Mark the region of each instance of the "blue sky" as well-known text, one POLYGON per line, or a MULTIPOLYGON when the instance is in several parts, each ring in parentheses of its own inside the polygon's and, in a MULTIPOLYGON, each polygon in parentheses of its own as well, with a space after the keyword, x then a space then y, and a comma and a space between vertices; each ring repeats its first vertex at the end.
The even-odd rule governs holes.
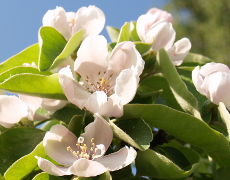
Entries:
MULTIPOLYGON (((37 35, 38 31, 42 24, 42 19, 47 10, 56 8, 56 6, 61 6, 67 11, 72 11, 76 12, 80 7, 85 6, 94 5, 98 7, 105 13, 106 19, 106 25, 113 26, 119 28, 126 22, 132 21, 136 21, 139 16, 146 13, 149 8, 154 7, 162 8, 167 1, 168 0, 109 0, 65 0, 36 0, 30 1, 26 0, 14 1, 11 0, 7 1, 5 0, 0 2, 0 18, 1 22, 0 29, 0 62, 4 61, 10 57, 16 54, 27 47, 33 44, 37 43, 37 35)), ((101 34, 108 38, 107 31, 106 33, 105 27, 101 34)))

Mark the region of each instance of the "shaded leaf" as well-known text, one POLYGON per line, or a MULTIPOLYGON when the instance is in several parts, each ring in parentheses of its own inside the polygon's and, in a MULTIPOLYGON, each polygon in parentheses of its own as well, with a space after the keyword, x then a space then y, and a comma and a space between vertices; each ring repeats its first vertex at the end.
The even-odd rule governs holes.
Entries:
POLYGON ((115 137, 116 137, 137 148, 141 150, 147 150, 150 145, 150 141, 152 141, 153 137, 151 130, 147 124, 141 119, 126 119, 128 120, 123 120, 118 123, 118 125, 116 125, 111 121, 109 122, 112 129, 114 133, 115 137), (121 126, 121 128, 119 127, 118 126, 120 126, 121 126))
POLYGON ((82 134, 83 124, 84 126, 84 121, 83 116, 79 115, 74 115, 70 121, 69 126, 68 124, 68 129, 76 135, 77 138, 78 136, 79 138, 80 134, 82 134))
POLYGON ((221 180, 228 179, 230 176, 230 167, 223 167, 218 169, 217 169, 214 176, 215 176, 215 180, 221 180))
POLYGON ((144 54, 145 53, 150 49, 152 44, 150 43, 136 42, 133 43, 136 45, 136 48, 140 54, 144 54))
POLYGON ((23 127, 19 127, 17 128, 13 128, 3 132, 0 136, 0 165, 1 163, 0 169, 0 173, 4 173, 14 162, 23 156, 27 155, 28 154, 32 151, 33 151, 37 144, 41 142, 45 133, 45 132, 39 129, 33 128, 23 127))
POLYGON ((152 150, 148 149, 148 150, 141 152, 143 151, 138 151, 137 156, 135 162, 137 169, 137 174, 140 175, 145 175, 157 178, 172 179, 182 178, 187 177, 194 172, 194 170, 198 167, 198 163, 192 164, 190 168, 188 170, 184 170, 180 168, 176 165, 170 160, 164 156, 152 150))
POLYGON ((226 138, 220 133, 216 131, 211 128, 204 122, 186 113, 180 112, 163 105, 153 104, 155 105, 138 105, 130 104, 124 106, 124 114, 122 119, 131 119, 140 117, 147 123, 151 126, 165 131, 183 141, 191 144, 195 146, 199 147, 208 153, 220 166, 226 166, 230 165, 230 149, 229 144, 226 138))
POLYGON ((184 59, 182 64, 180 65, 183 66, 194 66, 203 65, 207 63, 214 61, 209 58, 199 54, 193 53, 188 53, 188 54, 184 59))
POLYGON ((221 120, 223 121, 226 126, 228 133, 228 138, 230 138, 230 115, 224 104, 225 103, 220 102, 218 108, 220 115, 221 120))

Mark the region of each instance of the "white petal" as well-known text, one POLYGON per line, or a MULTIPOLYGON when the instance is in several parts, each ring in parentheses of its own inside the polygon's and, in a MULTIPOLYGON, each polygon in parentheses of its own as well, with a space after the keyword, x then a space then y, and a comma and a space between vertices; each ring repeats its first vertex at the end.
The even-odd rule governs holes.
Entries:
POLYGON ((76 14, 75 23, 75 27, 74 25, 73 30, 72 34, 73 34, 83 28, 85 30, 85 34, 84 37, 86 37, 92 35, 97 35, 101 32, 104 27, 105 21, 105 16, 102 10, 94 6, 90 6, 87 8, 88 7, 83 7, 78 10, 76 14))
POLYGON ((127 69, 133 67, 136 69, 138 75, 140 75, 142 72, 144 68, 144 61, 141 56, 139 52, 136 50, 135 45, 133 42, 123 42, 116 45, 112 52, 111 57, 109 61, 108 70, 108 75, 109 77, 112 73, 113 75, 111 81, 114 82, 116 78, 120 73, 123 69, 127 69))
POLYGON ((70 168, 71 173, 80 177, 88 177, 95 176, 99 175, 103 173, 108 170, 103 166, 103 165, 95 161, 93 161, 82 158, 82 159, 77 160, 70 168))
POLYGON ((168 56, 169 54, 170 59, 175 66, 180 66, 183 61, 183 60, 186 56, 190 50, 191 48, 191 44, 189 40, 190 39, 184 38, 182 38, 182 39, 176 42, 172 47, 167 50, 168 56))
POLYGON ((195 86, 198 92, 204 95, 206 95, 206 92, 202 89, 201 85, 202 86, 205 76, 204 78, 200 73, 200 68, 198 65, 192 72, 192 79, 195 86))
POLYGON ((46 14, 44 16, 42 22, 43 22, 43 26, 50 26, 54 28, 58 31, 67 39, 71 38, 70 37, 70 32, 69 23, 68 23, 65 10, 61 7, 56 7, 56 9, 52 10, 48 10, 46 14))
POLYGON ((103 144, 105 148, 104 150, 105 152, 108 148, 111 142, 113 137, 113 133, 111 128, 109 124, 107 122, 102 116, 97 113, 95 113, 94 116, 94 122, 93 122, 89 124, 85 127, 85 133, 84 133, 80 136, 84 137, 84 143, 89 147, 91 147, 91 139, 94 138, 94 141, 95 145, 103 144))
POLYGON ((37 109, 41 106, 42 100, 42 98, 33 96, 25 95, 20 94, 19 96, 22 101, 28 106, 29 113, 28 115, 28 119, 33 120, 35 120, 34 117, 37 109))
POLYGON ((49 113, 49 114, 53 114, 56 110, 63 108, 68 102, 63 100, 58 100, 52 99, 42 98, 42 102, 41 107, 50 112, 49 113))
POLYGON ((207 76, 206 77, 203 84, 202 83, 202 88, 206 90, 207 92, 207 97, 214 103, 218 105, 220 103, 218 102, 223 102, 228 109, 230 109, 230 100, 229 102, 230 96, 229 90, 230 88, 230 74, 225 72, 215 72, 207 76))
POLYGON ((22 117, 27 117, 28 113, 28 108, 24 102, 22 100, 15 96, 0 95, 0 125, 5 126, 3 127, 9 128, 13 126, 13 124, 14 124, 20 121, 22 117))
POLYGON ((137 152, 131 147, 129 149, 126 145, 125 147, 118 151, 118 152, 110 154, 110 155, 105 156, 101 158, 100 158, 94 160, 100 163, 106 167, 110 171, 115 171, 120 169, 132 163, 136 157, 137 152))
POLYGON ((38 165, 40 168, 42 170, 47 173, 55 176, 59 176, 70 175, 72 174, 69 169, 69 167, 64 167, 55 165, 49 161, 40 157, 36 156, 34 157, 38 159, 38 165))
POLYGON ((227 65, 221 63, 217 63, 211 62, 212 63, 208 63, 201 67, 200 72, 200 74, 204 77, 214 72, 217 72, 218 71, 230 73, 230 70, 227 65))
POLYGON ((77 137, 65 127, 61 125, 54 125, 46 134, 43 140, 43 144, 46 152, 49 156, 60 164, 69 166, 73 164, 77 158, 69 151, 67 151, 67 147, 71 146, 70 147, 74 150, 72 151, 76 151, 78 150, 76 145, 77 141, 77 137))
POLYGON ((139 77, 135 72, 135 70, 131 69, 124 69, 117 78, 116 80, 116 84, 114 88, 115 93, 121 101, 123 105, 124 105, 130 102, 134 97, 135 96, 139 81, 139 77))
POLYGON ((171 23, 173 22, 173 19, 171 14, 166 11, 161 10, 161 9, 156 8, 152 8, 148 10, 146 14, 151 14, 153 18, 155 21, 155 22, 159 20, 164 19, 171 23))
POLYGON ((120 97, 115 96, 115 94, 114 94, 109 97, 108 98, 104 91, 97 91, 93 93, 88 100, 85 105, 86 109, 94 113, 98 113, 102 115, 102 116, 113 117, 119 117, 121 116, 123 112, 122 108, 123 108, 122 104, 119 98, 120 97))
POLYGON ((88 76, 89 78, 89 83, 93 83, 95 84, 99 81, 98 72, 102 73, 107 70, 108 62, 108 54, 107 43, 106 39, 102 36, 98 36, 94 35, 96 36, 90 36, 85 39, 82 43, 77 53, 77 58, 74 65, 74 70, 78 72, 82 77, 83 79, 87 79, 88 76))
POLYGON ((148 44, 149 43, 153 42, 152 47, 153 50, 156 51, 157 51, 162 48, 168 49, 172 46, 175 39, 175 31, 172 26, 172 24, 167 22, 167 21, 163 19, 153 24, 150 28, 146 35, 147 39, 148 44))
POLYGON ((83 108, 87 100, 91 94, 81 85, 74 79, 71 71, 69 67, 67 65, 67 67, 60 70, 59 73, 59 81, 61 85, 62 89, 64 92, 69 102, 70 102, 76 105, 81 109, 83 108))

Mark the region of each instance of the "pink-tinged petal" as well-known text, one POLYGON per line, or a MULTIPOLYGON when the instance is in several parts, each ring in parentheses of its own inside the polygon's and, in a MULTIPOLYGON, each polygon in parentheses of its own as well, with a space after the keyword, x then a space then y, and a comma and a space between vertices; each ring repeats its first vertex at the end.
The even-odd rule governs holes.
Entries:
POLYGON ((70 151, 67 151, 67 147, 71 147, 73 151, 77 151, 78 149, 76 145, 77 141, 77 137, 65 127, 61 125, 54 125, 46 134, 43 140, 43 144, 46 152, 49 156, 60 164, 69 166, 73 164, 77 159, 70 151))
POLYGON ((83 158, 78 160, 70 167, 70 171, 71 173, 80 177, 87 177, 96 176, 101 174, 107 171, 107 169, 101 164, 95 161, 84 159, 83 158))
POLYGON ((33 96, 25 95, 20 94, 19 96, 22 101, 28 106, 28 119, 31 120, 35 120, 34 117, 37 109, 41 106, 42 100, 42 98, 33 96))
POLYGON ((205 76, 204 78, 200 73, 200 68, 198 65, 192 72, 192 79, 195 86, 198 92, 204 95, 206 95, 206 92, 202 89, 201 85, 202 86, 205 76))
POLYGON ((81 109, 83 108, 88 98, 90 97, 91 93, 90 93, 81 85, 74 79, 71 71, 69 67, 67 66, 59 71, 59 81, 61 85, 62 89, 64 92, 69 102, 70 102, 76 105, 81 109))
POLYGON ((49 114, 53 114, 56 110, 63 108, 68 102, 63 100, 58 100, 52 99, 42 98, 42 102, 41 107, 50 112, 49 113, 49 114))
POLYGON ((76 14, 75 20, 75 24, 73 28, 72 34, 76 33, 78 31, 83 28, 85 30, 85 34, 84 37, 86 37, 92 35, 97 35, 101 32, 104 27, 105 23, 105 16, 102 10, 94 6, 90 6, 88 7, 83 7, 78 10, 76 14))
POLYGON ((49 161, 40 157, 36 156, 34 157, 38 159, 38 165, 40 168, 42 170, 47 173, 55 176, 59 176, 70 175, 72 174, 69 169, 71 168, 67 167, 64 167, 55 165, 49 161))
POLYGON ((98 74, 100 73, 104 73, 107 69, 108 63, 108 54, 107 41, 103 36, 99 36, 95 35, 96 36, 90 36, 85 39, 82 43, 77 53, 77 58, 74 65, 74 70, 78 72, 82 77, 84 79, 90 78, 89 79, 90 83, 96 84, 99 80, 98 74))
POLYGON ((111 54, 111 57, 109 61, 108 70, 108 75, 109 77, 112 73, 113 75, 110 80, 114 83, 117 76, 118 76, 123 69, 127 69, 133 67, 135 67, 138 75, 140 75, 142 72, 144 68, 144 61, 141 56, 139 52, 136 50, 135 45, 133 42, 123 42, 116 45, 111 54))
POLYGON ((202 88, 206 90, 207 94, 207 97, 214 103, 218 105, 220 103, 218 102, 223 102, 228 109, 230 109, 230 100, 229 102, 230 96, 229 90, 230 88, 230 74, 225 72, 215 72, 207 76, 206 77, 203 84, 202 83, 202 88))
POLYGON ((152 19, 154 19, 154 23, 158 21, 159 20, 164 19, 168 21, 170 23, 174 22, 173 21, 172 15, 166 11, 161 10, 161 9, 156 8, 152 8, 148 10, 146 14, 150 14, 152 15, 152 19))
POLYGON ((124 69, 117 78, 116 80, 116 84, 114 88, 115 93, 121 101, 123 105, 124 105, 130 102, 134 97, 135 96, 139 81, 139 77, 138 74, 136 74, 135 70, 131 69, 124 69))
POLYGON ((176 42, 172 47, 167 50, 168 56, 169 54, 170 59, 175 66, 180 66, 183 61, 183 60, 186 56, 190 50, 191 48, 191 44, 189 40, 190 39, 184 38, 182 38, 182 39, 176 42))
POLYGON ((85 127, 85 133, 84 133, 80 136, 84 137, 84 143, 89 147, 91 147, 91 139, 94 138, 94 142, 96 146, 97 145, 103 144, 104 146, 104 150, 105 152, 108 148, 111 142, 113 137, 113 133, 111 128, 107 121, 100 115, 97 113, 95 113, 94 116, 94 122, 93 122, 89 124, 85 127))
POLYGON ((132 147, 129 148, 126 146, 120 150, 119 151, 103 157, 94 160, 100 163, 106 167, 110 171, 115 171, 120 169, 130 164, 135 160, 137 153, 132 147))
POLYGON ((200 70, 200 74, 204 77, 214 72, 219 72, 217 71, 223 72, 230 73, 230 70, 228 66, 224 64, 220 63, 218 63, 210 62, 212 63, 208 63, 201 67, 200 70))
POLYGON ((54 28, 58 31, 67 39, 71 38, 70 37, 70 33, 69 22, 67 20, 66 14, 65 10, 61 7, 56 7, 56 9, 52 10, 48 10, 44 16, 42 22, 43 22, 43 26, 50 26, 54 28))
POLYGON ((175 39, 175 35, 176 35, 175 31, 172 26, 172 24, 167 22, 168 21, 164 20, 165 19, 161 20, 152 25, 146 35, 147 39, 147 42, 150 43, 152 42, 152 49, 155 51, 157 51, 162 48, 168 49, 172 46, 175 39))
POLYGON ((8 128, 12 127, 15 123, 19 122, 23 117, 27 117, 28 113, 28 108, 24 102, 22 100, 15 96, 0 95, 0 125, 4 126, 4 127, 8 128), (12 112, 13 109, 13 114, 12 112))
POLYGON ((109 97, 108 98, 104 91, 96 91, 90 96, 88 100, 85 104, 86 109, 94 113, 98 113, 102 115, 102 116, 113 117, 118 117, 122 116, 123 111, 122 108, 123 108, 122 104, 120 100, 117 96, 113 96, 116 94, 114 94, 109 97))

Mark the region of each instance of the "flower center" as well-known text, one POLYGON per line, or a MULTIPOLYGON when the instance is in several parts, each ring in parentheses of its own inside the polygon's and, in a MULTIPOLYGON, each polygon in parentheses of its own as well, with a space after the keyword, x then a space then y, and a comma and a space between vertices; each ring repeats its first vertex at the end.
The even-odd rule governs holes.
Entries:
POLYGON ((105 73, 106 75, 106 70, 104 73, 98 72, 98 81, 97 79, 96 83, 91 82, 88 75, 86 75, 86 77, 85 81, 89 84, 91 88, 85 88, 89 91, 94 91, 92 92, 99 91, 103 91, 105 92, 107 96, 109 96, 114 93, 113 89, 114 85, 111 85, 111 79, 113 75, 114 74, 109 75, 106 79, 105 73))
POLYGON ((67 147, 67 151, 69 151, 78 159, 83 158, 91 160, 95 158, 94 157, 96 153, 99 149, 95 146, 94 139, 93 137, 91 140, 91 146, 89 149, 86 144, 82 143, 84 142, 84 138, 83 137, 79 137, 76 145, 77 147, 77 151, 75 151, 69 146, 67 147))

